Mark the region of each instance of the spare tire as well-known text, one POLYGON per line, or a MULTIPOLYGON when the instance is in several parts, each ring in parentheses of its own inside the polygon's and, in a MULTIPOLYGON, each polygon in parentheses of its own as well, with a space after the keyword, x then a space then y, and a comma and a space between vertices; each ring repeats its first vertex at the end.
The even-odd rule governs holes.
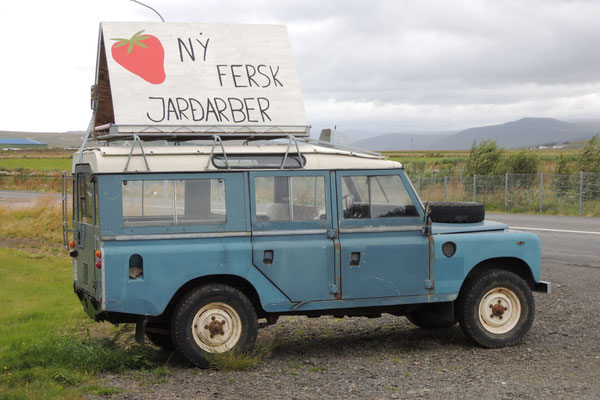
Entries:
POLYGON ((485 219, 485 209, 483 204, 475 202, 430 202, 429 206, 431 210, 431 219, 433 222, 452 223, 471 223, 480 222, 485 219))

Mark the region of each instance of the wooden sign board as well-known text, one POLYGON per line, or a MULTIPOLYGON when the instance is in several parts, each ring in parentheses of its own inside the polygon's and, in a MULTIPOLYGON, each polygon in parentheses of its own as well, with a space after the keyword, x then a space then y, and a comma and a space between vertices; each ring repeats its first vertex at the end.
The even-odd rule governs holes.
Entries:
POLYGON ((250 25, 140 22, 103 22, 100 28, 95 91, 93 95, 96 111, 95 127, 111 124, 117 127, 119 133, 139 132, 157 126, 164 132, 201 132, 211 127, 227 132, 249 132, 244 127, 260 131, 260 127, 281 127, 288 133, 307 136, 307 124, 300 86, 291 51, 286 27, 278 25, 250 25))

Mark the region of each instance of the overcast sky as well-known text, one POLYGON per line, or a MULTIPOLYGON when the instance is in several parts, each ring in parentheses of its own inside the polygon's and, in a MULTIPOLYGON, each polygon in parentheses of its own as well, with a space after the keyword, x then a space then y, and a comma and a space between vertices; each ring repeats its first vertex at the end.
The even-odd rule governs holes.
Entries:
MULTIPOLYGON (((562 119, 600 119, 600 1, 500 1, 454 1, 298 0, 293 1, 213 0, 146 0, 169 22, 273 23, 287 25, 303 93, 308 121, 315 128, 337 125, 339 130, 398 131, 450 130, 505 122, 525 117, 552 117, 562 119)), ((94 79, 99 21, 158 21, 158 17, 150 10, 128 0, 23 0, 2 2, 0 6, 0 41, 2 53, 0 68, 0 130, 51 131, 86 130, 90 118, 89 91, 94 79)))

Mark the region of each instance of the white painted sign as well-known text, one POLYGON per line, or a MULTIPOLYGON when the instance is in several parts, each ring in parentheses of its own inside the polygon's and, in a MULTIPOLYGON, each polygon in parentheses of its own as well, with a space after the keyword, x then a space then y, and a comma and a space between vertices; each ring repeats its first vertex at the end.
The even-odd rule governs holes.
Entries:
MULTIPOLYGON (((249 25, 131 22, 103 22, 100 28, 101 41, 98 67, 101 72, 104 59, 108 73, 114 121, 109 121, 119 126, 119 132, 130 132, 145 126, 160 126, 163 131, 175 130, 179 126, 191 126, 201 128, 217 126, 227 131, 234 131, 240 127, 287 126, 292 133, 305 134, 306 117, 298 78, 292 56, 286 27, 277 25, 249 25)), ((97 81, 101 91, 106 85, 100 72, 97 81)), ((108 107, 106 102, 101 94, 98 107, 108 107)))

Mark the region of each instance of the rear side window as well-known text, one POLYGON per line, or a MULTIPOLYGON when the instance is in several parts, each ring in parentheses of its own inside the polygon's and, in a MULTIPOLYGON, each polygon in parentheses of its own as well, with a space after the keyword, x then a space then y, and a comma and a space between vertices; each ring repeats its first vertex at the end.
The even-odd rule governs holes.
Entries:
POLYGON ((78 202, 77 206, 78 212, 78 221, 83 223, 92 225, 97 223, 97 194, 96 183, 90 177, 90 175, 82 173, 77 173, 77 190, 78 202))
POLYGON ((149 180, 123 181, 122 188, 123 226, 181 225, 208 224, 226 223, 225 183, 223 179, 190 179, 188 180, 149 180))
POLYGON ((326 219, 325 180, 323 176, 296 176, 292 177, 280 176, 261 176, 255 178, 255 191, 256 219, 262 221, 305 221, 326 219))
POLYGON ((344 219, 356 219, 379 218, 401 217, 418 216, 418 212, 412 201, 399 175, 382 175, 380 176, 346 176, 342 177, 342 187, 343 213, 344 219))

